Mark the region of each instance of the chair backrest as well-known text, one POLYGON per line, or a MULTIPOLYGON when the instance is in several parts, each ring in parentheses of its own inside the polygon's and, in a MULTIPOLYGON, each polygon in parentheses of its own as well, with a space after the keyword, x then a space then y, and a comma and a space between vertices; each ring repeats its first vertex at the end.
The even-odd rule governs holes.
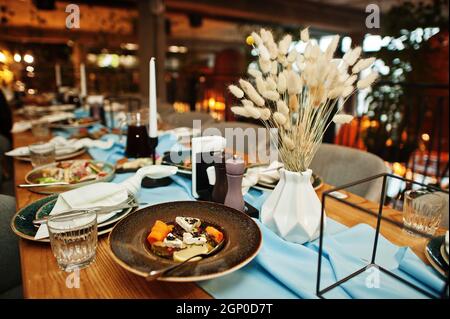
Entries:
POLYGON ((203 112, 186 112, 184 113, 175 113, 169 114, 162 118, 162 121, 172 126, 177 127, 188 127, 192 129, 194 120, 200 120, 202 127, 210 123, 214 123, 214 119, 208 114, 203 112))
POLYGON ((3 292, 13 288, 21 284, 20 265, 20 260, 18 242, 18 237, 14 235, 10 227, 10 222, 15 212, 16 205, 14 197, 4 195, 0 194, 0 250, 1 254, 0 263, 0 294, 3 292))
MULTIPOLYGON (((324 182, 336 186, 338 186, 355 181, 378 174, 389 172, 383 160, 377 156, 368 152, 342 146, 324 143, 320 147, 311 164, 311 170, 323 178, 324 182)), ((373 181, 358 185, 347 190, 369 200, 379 202, 382 184, 382 179, 378 179, 373 181)))
MULTIPOLYGON (((270 145, 270 141, 269 136, 264 127, 255 124, 243 122, 232 121, 228 122, 219 122, 203 126, 203 134, 208 135, 220 135, 227 138, 227 149, 232 150, 237 153, 244 153, 249 157, 247 158, 255 163, 258 158, 258 151, 261 150, 266 151, 270 145), (227 133, 226 129, 233 129, 230 133, 234 135, 231 137, 226 135, 227 133), (251 140, 253 135, 256 140, 251 140), (264 135, 260 135, 262 131, 264 135), (216 132, 212 129, 216 129, 216 132)), ((263 158, 259 158, 260 162, 263 158)))

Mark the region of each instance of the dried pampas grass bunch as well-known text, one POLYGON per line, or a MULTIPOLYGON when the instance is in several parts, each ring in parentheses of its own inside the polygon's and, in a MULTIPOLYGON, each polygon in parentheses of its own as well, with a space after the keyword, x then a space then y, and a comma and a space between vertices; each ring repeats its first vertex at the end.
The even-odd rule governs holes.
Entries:
POLYGON ((251 75, 249 80, 239 79, 239 85, 230 85, 229 90, 243 104, 230 109, 237 115, 261 120, 269 131, 272 139, 277 141, 281 159, 288 170, 299 172, 307 170, 321 143, 324 134, 327 128, 332 121, 340 124, 352 121, 352 115, 340 114, 343 104, 356 90, 370 87, 377 78, 378 74, 374 71, 364 78, 360 79, 359 72, 371 67, 375 59, 371 58, 365 59, 360 58, 362 50, 358 47, 351 49, 340 59, 332 58, 339 43, 339 36, 335 35, 324 53, 315 42, 310 40, 308 28, 300 31, 300 40, 306 44, 304 52, 300 53, 291 48, 292 40, 292 35, 285 35, 277 44, 271 32, 262 28, 259 33, 253 32, 247 39, 247 43, 255 48, 258 52, 259 69, 251 69, 247 72, 251 75), (278 133, 274 133, 272 128, 277 128, 278 133))

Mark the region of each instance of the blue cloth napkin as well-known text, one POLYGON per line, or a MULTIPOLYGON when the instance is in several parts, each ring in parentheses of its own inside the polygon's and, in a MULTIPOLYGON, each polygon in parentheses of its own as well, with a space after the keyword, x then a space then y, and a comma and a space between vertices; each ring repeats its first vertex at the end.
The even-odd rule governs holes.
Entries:
MULTIPOLYGON (((215 298, 316 298, 316 287, 318 252, 318 240, 302 245, 285 241, 257 220, 255 220, 262 231, 263 243, 260 253, 253 261, 243 268, 223 277, 197 283, 215 298)), ((375 232, 373 228, 365 224, 361 224, 348 228, 331 219, 327 219, 327 229, 324 239, 321 280, 322 289, 332 284, 367 265, 370 259, 375 232)), ((445 283, 430 267, 425 265, 409 248, 395 246, 380 235, 376 263, 437 296, 442 290, 445 283)), ((325 298, 424 298, 425 296, 372 267, 349 281, 325 294, 325 298)), ((190 179, 180 176, 173 176, 174 183, 166 187, 142 189, 138 196, 139 201, 151 205, 169 201, 192 200, 190 179)), ((94 159, 107 161, 111 163, 124 156, 124 147, 115 136, 117 142, 111 150, 90 149, 89 152, 94 159)), ((244 197, 246 201, 260 210, 269 193, 251 189, 244 197)), ((159 143, 159 153, 168 150, 176 144, 176 139, 171 136, 163 136, 159 143)), ((117 174, 113 182, 120 182, 133 174, 117 174)))

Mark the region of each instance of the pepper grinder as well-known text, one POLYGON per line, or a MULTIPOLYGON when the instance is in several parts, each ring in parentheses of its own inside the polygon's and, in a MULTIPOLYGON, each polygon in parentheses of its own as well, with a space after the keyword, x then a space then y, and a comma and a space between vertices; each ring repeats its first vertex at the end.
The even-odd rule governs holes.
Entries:
POLYGON ((244 212, 245 203, 243 198, 242 191, 242 182, 243 176, 245 169, 245 161, 234 154, 233 158, 228 159, 225 161, 227 180, 227 184, 228 188, 224 203, 225 205, 238 210, 244 212))
POLYGON ((212 201, 223 204, 224 203, 228 188, 227 177, 226 173, 225 160, 226 156, 224 152, 216 152, 213 156, 214 163, 215 177, 215 181, 211 197, 212 201))

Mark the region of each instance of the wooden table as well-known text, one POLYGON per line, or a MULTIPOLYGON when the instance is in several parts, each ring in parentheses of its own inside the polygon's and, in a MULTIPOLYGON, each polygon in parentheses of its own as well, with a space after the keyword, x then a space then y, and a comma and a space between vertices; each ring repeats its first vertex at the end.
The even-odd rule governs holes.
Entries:
MULTIPOLYGON (((211 298, 211 296, 194 283, 181 283, 147 282, 142 278, 127 271, 117 265, 109 255, 107 236, 102 236, 99 240, 95 262, 89 267, 80 271, 80 287, 71 289, 66 287, 66 281, 68 274, 58 269, 56 262, 48 243, 39 243, 20 239, 20 249, 24 298, 31 298, 184 298, 211 298)), ((327 212, 328 216, 345 225, 350 226, 360 223, 367 223, 374 226, 376 221, 374 217, 368 214, 360 212, 334 200, 327 200, 327 212)), ((383 235, 395 244, 403 246, 410 246, 420 258, 424 259, 424 248, 427 240, 412 237, 402 232, 400 228, 389 223, 382 223, 381 230, 383 235)), ((26 189, 16 188, 17 210, 44 196, 33 193, 26 189)), ((14 160, 15 184, 24 183, 24 177, 31 168, 31 163, 14 160)), ((28 145, 34 141, 33 137, 30 132, 14 134, 14 147, 28 145)), ((378 205, 350 193, 347 200, 377 212, 378 205)), ((397 221, 401 221, 401 212, 386 208, 384 215, 397 221)), ((329 188, 326 184, 319 192, 329 188)), ((79 158, 89 158, 86 153, 79 158)))

